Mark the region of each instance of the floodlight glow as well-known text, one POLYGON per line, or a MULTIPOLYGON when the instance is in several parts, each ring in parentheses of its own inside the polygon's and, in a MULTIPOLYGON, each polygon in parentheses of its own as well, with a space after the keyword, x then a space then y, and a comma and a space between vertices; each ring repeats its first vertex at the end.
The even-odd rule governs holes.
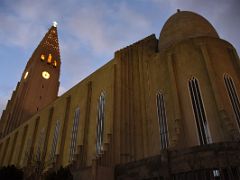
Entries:
POLYGON ((58 24, 55 20, 53 23, 54 28, 55 27, 57 27, 57 23, 58 24))

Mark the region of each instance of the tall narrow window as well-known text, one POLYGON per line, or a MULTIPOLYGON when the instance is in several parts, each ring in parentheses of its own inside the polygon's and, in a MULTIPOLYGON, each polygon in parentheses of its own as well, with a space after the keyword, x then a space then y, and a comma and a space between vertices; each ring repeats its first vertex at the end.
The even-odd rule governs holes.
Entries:
POLYGON ((208 127, 208 125, 205 112, 201 95, 198 80, 194 77, 189 80, 189 87, 191 99, 195 117, 197 128, 200 144, 207 144, 211 142, 211 139, 208 127))
POLYGON ((71 141, 70 148, 70 153, 69 160, 70 162, 74 160, 74 156, 76 148, 77 136, 78 131, 78 127, 80 115, 80 108, 78 107, 75 111, 73 122, 72 131, 71 141))
POLYGON ((167 148, 169 144, 168 131, 167 123, 166 112, 164 100, 164 97, 162 93, 157 93, 157 97, 156 101, 157 105, 157 110, 158 120, 160 135, 160 147, 161 149, 165 149, 167 148))
POLYGON ((104 127, 104 112, 105 100, 105 96, 103 92, 102 92, 99 98, 98 107, 97 124, 97 129, 96 146, 96 152, 97 154, 101 154, 101 153, 103 149, 103 143, 104 127))
POLYGON ((231 103, 235 116, 239 129, 240 127, 240 105, 239 100, 235 86, 233 79, 227 74, 224 75, 224 80, 226 87, 231 103))
POLYGON ((51 161, 55 161, 56 146, 57 146, 58 139, 60 126, 60 122, 59 119, 56 123, 54 131, 53 138, 52 146, 50 154, 50 159, 51 161))

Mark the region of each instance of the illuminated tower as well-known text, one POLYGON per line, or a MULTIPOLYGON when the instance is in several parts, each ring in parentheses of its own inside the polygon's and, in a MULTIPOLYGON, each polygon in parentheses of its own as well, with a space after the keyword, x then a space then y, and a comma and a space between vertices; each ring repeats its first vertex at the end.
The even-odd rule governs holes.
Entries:
POLYGON ((9 100, 6 108, 3 112, 0 123, 0 127, 1 135, 3 136, 7 134, 24 122, 37 112, 50 103, 54 101, 57 97, 59 85, 60 63, 61 65, 58 39, 56 23, 54 21, 53 25, 46 34, 38 46, 33 53, 28 62, 22 75, 21 79, 12 95, 11 100, 9 100))

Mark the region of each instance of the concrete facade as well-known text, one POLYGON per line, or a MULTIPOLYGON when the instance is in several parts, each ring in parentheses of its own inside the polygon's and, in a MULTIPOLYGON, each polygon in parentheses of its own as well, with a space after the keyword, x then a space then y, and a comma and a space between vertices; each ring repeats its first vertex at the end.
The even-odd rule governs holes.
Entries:
POLYGON ((201 111, 205 116, 204 130, 209 133, 207 144, 238 141, 240 137, 239 131, 238 112, 240 115, 238 95, 240 88, 240 69, 239 58, 235 49, 229 42, 220 39, 216 31, 208 21, 195 13, 183 11, 175 14, 169 19, 162 29, 159 40, 153 34, 116 52, 112 60, 42 109, 38 111, 16 128, 1 138, 0 143, 0 166, 14 164, 21 168, 34 166, 33 157, 39 153, 44 164, 44 171, 55 169, 61 166, 71 166, 77 177, 91 177, 95 179, 114 178, 114 166, 138 161, 151 157, 161 155, 166 150, 170 151, 205 146, 200 140, 201 136, 196 113, 201 111), (158 106, 156 98, 160 92, 164 98, 164 104, 167 134, 168 147, 162 149, 160 145, 162 136, 159 131, 160 130, 158 106), (99 117, 100 95, 104 96, 103 126, 102 131, 101 153, 96 152, 96 142, 98 138, 97 130, 99 117), (202 109, 194 109, 189 83, 193 79, 197 82, 200 92, 197 97, 202 99, 202 109), (227 85, 223 79, 230 76, 235 88, 228 92, 227 85), (53 159, 51 155, 55 140, 57 140, 53 159), (71 148, 75 142, 76 146, 73 151, 74 156, 71 160, 71 148), (60 124, 58 134, 54 131, 57 123, 60 124), (73 128, 77 129, 73 142, 73 128), (80 112, 76 121, 76 112, 80 112))

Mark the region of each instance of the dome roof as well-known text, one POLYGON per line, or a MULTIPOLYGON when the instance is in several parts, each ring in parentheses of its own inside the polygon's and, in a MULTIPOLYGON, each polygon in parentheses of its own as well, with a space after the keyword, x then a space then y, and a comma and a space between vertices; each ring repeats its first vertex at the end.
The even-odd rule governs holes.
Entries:
POLYGON ((219 38, 219 37, 216 31, 212 25, 203 17, 195 13, 187 11, 178 11, 178 12, 170 17, 164 25, 160 34, 159 43, 159 50, 169 47, 172 44, 188 38, 204 36, 219 38))

